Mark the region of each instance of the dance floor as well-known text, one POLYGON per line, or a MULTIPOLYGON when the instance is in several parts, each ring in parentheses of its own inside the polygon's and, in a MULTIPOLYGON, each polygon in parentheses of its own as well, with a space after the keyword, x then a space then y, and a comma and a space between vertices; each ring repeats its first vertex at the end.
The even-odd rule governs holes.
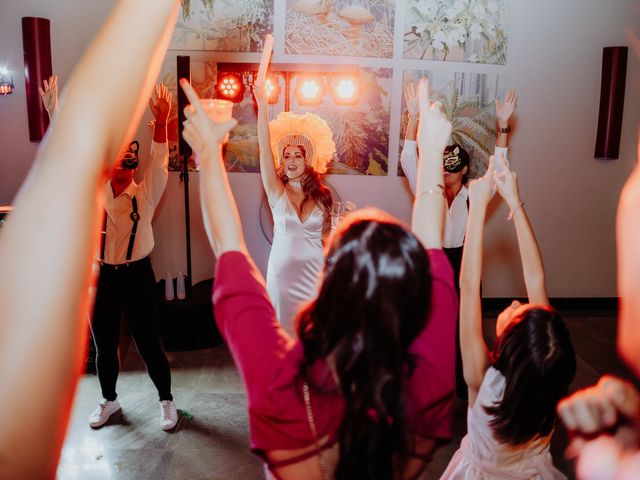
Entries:
MULTIPOLYGON (((58 480, 147 479, 217 479, 224 480, 264 478, 261 462, 249 452, 246 401, 241 381, 226 348, 219 347, 191 352, 167 353, 172 367, 174 400, 182 415, 174 432, 162 432, 159 425, 159 405, 155 390, 135 349, 129 348, 118 383, 118 393, 123 412, 114 415, 104 427, 95 431, 89 427, 87 419, 95 408, 100 397, 98 378, 90 374, 84 375, 79 384, 70 424, 57 475, 58 480)), ((628 377, 626 370, 616 358, 615 347, 616 320, 613 312, 573 312, 564 314, 578 355, 578 372, 573 388, 579 388, 595 383, 601 374, 608 372, 628 377)), ((466 406, 458 400, 455 406, 454 439, 438 451, 423 479, 436 479, 444 469, 466 430, 466 406)), ((566 444, 566 432, 559 426, 552 447, 556 464, 572 479, 571 464, 563 459, 562 453, 566 444)), ((494 329, 494 320, 486 318, 485 323, 487 337, 494 329)))

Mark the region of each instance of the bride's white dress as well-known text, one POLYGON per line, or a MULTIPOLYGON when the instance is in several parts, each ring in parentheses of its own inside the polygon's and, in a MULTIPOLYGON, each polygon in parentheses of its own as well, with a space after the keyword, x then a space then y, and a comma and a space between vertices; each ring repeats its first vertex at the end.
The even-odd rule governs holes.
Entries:
POLYGON ((266 283, 266 288, 273 304, 279 321, 287 332, 294 336, 294 317, 300 305, 314 297, 317 292, 319 274, 323 265, 322 228, 324 219, 322 210, 316 205, 305 221, 301 222, 295 208, 291 203, 285 191, 276 201, 272 208, 274 227, 274 236, 268 263, 266 283))

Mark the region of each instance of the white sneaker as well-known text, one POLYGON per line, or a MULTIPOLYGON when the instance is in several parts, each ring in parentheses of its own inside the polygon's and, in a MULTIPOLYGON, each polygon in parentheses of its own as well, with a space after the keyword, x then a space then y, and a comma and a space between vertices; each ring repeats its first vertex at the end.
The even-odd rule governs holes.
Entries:
POLYGON ((176 425, 178 421, 178 414, 174 402, 169 400, 161 401, 161 416, 160 421, 162 430, 167 431, 173 429, 176 425))
POLYGON ((98 406, 89 419, 90 425, 93 429, 104 425, 113 414, 121 409, 120 405, 117 399, 113 401, 107 401, 106 399, 102 399, 98 406))

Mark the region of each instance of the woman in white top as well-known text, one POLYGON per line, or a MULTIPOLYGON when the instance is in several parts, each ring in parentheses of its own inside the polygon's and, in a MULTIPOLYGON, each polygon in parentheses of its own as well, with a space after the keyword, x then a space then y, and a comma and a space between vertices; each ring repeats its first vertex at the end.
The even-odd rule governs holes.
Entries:
POLYGON ((326 166, 335 151, 331 131, 325 121, 313 114, 297 115, 286 112, 279 114, 269 125, 267 96, 263 85, 255 84, 254 93, 258 107, 258 140, 259 144, 261 177, 274 220, 274 236, 267 269, 266 287, 281 325, 293 337, 295 330, 293 320, 298 307, 314 297, 316 293, 319 273, 323 265, 323 249, 324 239, 330 231, 331 192, 319 176, 326 171, 326 166))
POLYGON ((460 337, 464 377, 468 387, 469 408, 467 418, 468 432, 441 479, 503 479, 507 480, 564 479, 563 475, 553 467, 548 445, 556 422, 555 409, 560 399, 567 393, 576 371, 576 359, 568 331, 556 310, 549 306, 540 252, 519 194, 516 177, 501 159, 497 159, 499 173, 494 172, 493 156, 486 174, 470 184, 470 212, 462 264, 460 308, 460 337), (490 353, 483 338, 480 286, 482 267, 482 238, 487 206, 496 188, 510 208, 509 218, 514 220, 529 303, 525 305, 515 301, 499 315, 496 326, 496 342, 490 353))

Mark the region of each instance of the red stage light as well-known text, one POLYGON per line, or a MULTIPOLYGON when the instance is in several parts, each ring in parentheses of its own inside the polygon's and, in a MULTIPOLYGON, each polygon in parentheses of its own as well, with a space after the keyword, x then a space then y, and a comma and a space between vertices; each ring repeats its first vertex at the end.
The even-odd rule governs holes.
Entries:
POLYGON ((245 86, 241 76, 233 73, 219 73, 218 75, 216 88, 219 99, 220 98, 232 101, 235 103, 239 103, 243 98, 245 90, 245 86))

